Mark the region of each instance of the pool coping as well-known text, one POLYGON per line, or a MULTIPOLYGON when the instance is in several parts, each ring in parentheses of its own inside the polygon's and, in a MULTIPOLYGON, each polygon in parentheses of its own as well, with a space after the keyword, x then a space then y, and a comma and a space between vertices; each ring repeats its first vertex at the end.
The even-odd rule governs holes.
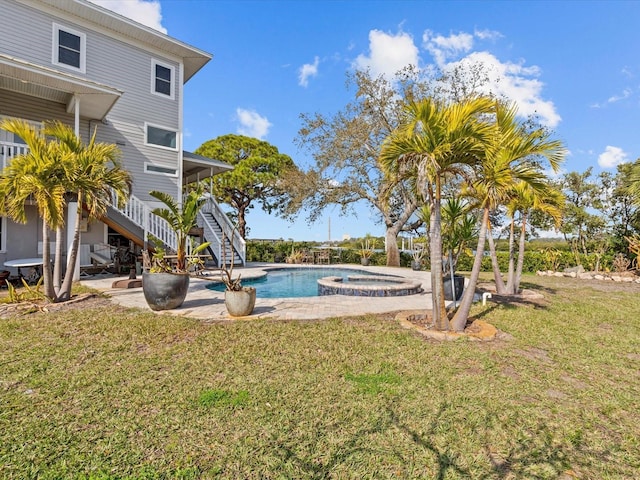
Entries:
MULTIPOLYGON (((422 292, 413 295, 398 297, 356 297, 341 295, 271 299, 257 298, 253 314, 242 319, 252 319, 309 320, 369 314, 379 314, 396 312, 404 310, 431 309, 431 290, 430 271, 415 271, 409 268, 376 266, 364 266, 349 264, 334 264, 329 267, 350 269, 401 277, 406 280, 422 283, 422 292)), ((218 292, 205 288, 214 278, 219 277, 219 272, 211 271, 210 276, 192 276, 188 295, 182 306, 174 310, 157 312, 196 318, 208 321, 230 321, 235 319, 229 316, 224 305, 224 292, 218 292)), ((144 299, 142 288, 114 289, 111 285, 118 277, 97 275, 80 279, 82 284, 108 294, 113 302, 128 307, 138 308, 151 312, 144 299)), ((265 263, 251 263, 244 267, 235 267, 234 273, 241 274, 243 279, 255 278, 266 273, 271 268, 314 268, 314 266, 265 263)))

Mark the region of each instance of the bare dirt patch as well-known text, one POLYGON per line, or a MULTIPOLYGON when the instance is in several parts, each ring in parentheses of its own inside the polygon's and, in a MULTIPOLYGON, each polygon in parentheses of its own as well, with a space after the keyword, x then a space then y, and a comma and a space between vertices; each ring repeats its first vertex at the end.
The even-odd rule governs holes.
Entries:
POLYGON ((73 296, 68 302, 52 303, 44 301, 26 301, 19 303, 8 303, 0 304, 0 318, 6 318, 10 316, 40 313, 57 312, 81 309, 99 308, 113 305, 109 298, 96 293, 84 293, 73 296))

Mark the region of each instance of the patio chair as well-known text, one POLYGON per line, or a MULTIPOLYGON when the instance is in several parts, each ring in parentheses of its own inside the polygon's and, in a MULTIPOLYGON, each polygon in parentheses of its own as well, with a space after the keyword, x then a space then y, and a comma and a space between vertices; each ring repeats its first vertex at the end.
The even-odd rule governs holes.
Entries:
POLYGON ((317 252, 317 254, 316 259, 318 264, 330 264, 330 250, 326 249, 322 249, 317 252))
POLYGON ((111 273, 106 269, 114 267, 114 262, 111 256, 111 246, 104 244, 95 244, 93 247, 93 251, 90 251, 89 254, 93 267, 98 268, 102 268, 99 274, 104 274, 111 273))

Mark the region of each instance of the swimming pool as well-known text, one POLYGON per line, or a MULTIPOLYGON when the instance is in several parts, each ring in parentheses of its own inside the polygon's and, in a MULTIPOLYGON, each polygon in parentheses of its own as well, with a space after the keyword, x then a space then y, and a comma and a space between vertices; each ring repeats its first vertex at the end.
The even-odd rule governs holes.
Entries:
MULTIPOLYGON (((328 277, 338 277, 344 285, 348 285, 350 276, 357 276, 359 282, 363 282, 365 278, 375 279, 375 291, 385 289, 387 283, 397 286, 398 278, 387 275, 375 274, 362 270, 338 268, 323 268, 311 267, 309 268, 284 268, 270 269, 265 276, 257 279, 243 280, 243 285, 256 287, 257 298, 294 298, 318 296, 319 291, 318 280, 328 277)), ((217 291, 225 291, 225 285, 217 282, 208 285, 207 288, 217 291)), ((357 293, 345 293, 341 291, 329 291, 325 289, 324 294, 344 294, 357 295, 357 293)), ((387 296, 385 295, 371 295, 373 288, 362 288, 367 294, 362 296, 387 296)), ((369 281, 368 285, 374 283, 369 281)))

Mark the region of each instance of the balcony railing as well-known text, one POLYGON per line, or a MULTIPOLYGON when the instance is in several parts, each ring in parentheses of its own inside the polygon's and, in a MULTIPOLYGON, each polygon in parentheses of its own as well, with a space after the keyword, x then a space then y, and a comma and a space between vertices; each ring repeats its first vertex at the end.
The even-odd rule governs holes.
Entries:
POLYGON ((25 154, 28 152, 28 147, 24 144, 20 143, 6 142, 0 141, 0 165, 3 170, 9 163, 12 158, 18 155, 25 154))

